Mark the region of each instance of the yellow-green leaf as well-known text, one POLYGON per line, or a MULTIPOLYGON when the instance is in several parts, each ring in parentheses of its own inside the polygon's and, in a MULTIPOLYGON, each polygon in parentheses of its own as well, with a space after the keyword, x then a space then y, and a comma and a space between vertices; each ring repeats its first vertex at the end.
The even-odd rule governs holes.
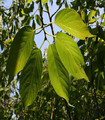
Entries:
POLYGON ((26 0, 27 3, 29 3, 33 0, 26 0))
POLYGON ((48 69, 49 75, 51 82, 52 85, 57 94, 62 97, 69 103, 69 74, 65 68, 60 60, 60 59, 57 52, 54 44, 50 44, 52 45, 49 45, 48 50, 48 69))
POLYGON ((95 16, 96 12, 95 10, 91 10, 88 16, 88 20, 89 20, 93 17, 95 16))
POLYGON ((55 39, 55 43, 57 51, 61 60, 61 61, 70 74, 76 78, 76 79, 80 79, 84 78, 85 80, 89 81, 87 75, 86 76, 84 69, 83 71, 82 65, 84 65, 84 61, 81 53, 75 41, 68 35, 64 33, 60 32, 58 33, 57 34, 55 39))
POLYGON ((86 25, 82 20, 78 13, 73 9, 68 8, 64 8, 66 9, 63 9, 57 13, 57 14, 55 18, 55 24, 65 31, 76 37, 80 39, 85 39, 87 37, 94 37, 89 31, 87 26, 86 25))
POLYGON ((81 17, 84 22, 85 20, 86 15, 85 11, 81 11, 81 17))
POLYGON ((45 4, 49 1, 47 0, 42 0, 42 3, 45 4))
POLYGON ((88 23, 93 23, 97 21, 99 19, 97 18, 92 18, 94 19, 90 19, 88 23))

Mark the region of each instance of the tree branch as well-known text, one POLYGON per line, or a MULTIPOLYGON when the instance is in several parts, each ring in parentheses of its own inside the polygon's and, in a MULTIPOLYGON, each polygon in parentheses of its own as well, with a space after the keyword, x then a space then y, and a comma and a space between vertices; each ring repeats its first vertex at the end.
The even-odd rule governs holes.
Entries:
POLYGON ((41 0, 40 1, 40 8, 41 6, 40 13, 42 26, 43 32, 44 30, 45 39, 45 41, 47 37, 46 34, 44 27, 43 17, 42 13, 43 9, 41 0))
MULTIPOLYGON (((49 7, 47 2, 47 9, 50 22, 52 22, 52 16, 51 18, 49 7)), ((50 24, 51 29, 53 36, 54 34, 54 29, 52 24, 50 24)))
POLYGON ((66 0, 63 0, 63 1, 58 8, 52 15, 51 18, 59 11, 65 1, 66 0))
POLYGON ((52 111, 51 116, 51 120, 53 120, 53 116, 55 103, 55 96, 53 100, 52 111))

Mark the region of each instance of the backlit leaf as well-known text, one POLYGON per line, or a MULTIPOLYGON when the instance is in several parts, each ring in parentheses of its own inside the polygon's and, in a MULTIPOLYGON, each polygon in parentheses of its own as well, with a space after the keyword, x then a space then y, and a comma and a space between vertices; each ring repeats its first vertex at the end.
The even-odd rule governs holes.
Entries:
POLYGON ((83 21, 85 21, 86 15, 85 11, 81 11, 81 17, 83 21))
POLYGON ((74 9, 66 8, 64 9, 63 9, 57 13, 56 17, 55 18, 55 24, 65 31, 76 37, 80 39, 85 39, 87 37, 95 37, 89 32, 88 28, 82 20, 79 15, 74 9))
POLYGON ((97 21, 99 19, 97 18, 92 18, 94 19, 90 19, 88 23, 93 23, 97 21))
POLYGON ((82 67, 83 64, 84 66, 84 61, 81 53, 76 43, 69 35, 68 35, 64 33, 61 32, 57 33, 55 40, 55 43, 57 51, 61 60, 63 64, 70 74, 74 76, 75 78, 80 79, 84 78, 85 79, 88 81, 89 81, 82 67))
POLYGON ((95 16, 96 12, 95 10, 91 10, 88 16, 88 20, 89 20, 93 17, 95 16))
POLYGON ((49 75, 51 82, 51 83, 55 90, 58 95, 66 99, 67 102, 69 102, 69 75, 67 71, 61 62, 57 52, 54 44, 50 44, 52 45, 49 45, 48 50, 48 69, 49 75))
POLYGON ((16 35, 12 44, 11 47, 8 60, 7 65, 7 73, 9 74, 10 80, 11 81, 15 75, 23 69, 27 61, 28 60, 31 53, 33 47, 34 37, 34 33, 31 27, 30 26, 26 26, 21 29, 19 31, 16 35))
POLYGON ((26 0, 27 3, 29 3, 33 0, 26 0))
POLYGON ((35 99, 37 95, 38 89, 40 86, 41 75, 42 69, 42 55, 40 49, 37 49, 37 48, 33 50, 29 59, 22 72, 20 79, 20 92, 22 99, 23 102, 25 106, 25 108, 30 105, 32 104, 35 99))
POLYGON ((37 24, 41 26, 41 20, 39 16, 40 15, 35 15, 35 17, 37 24))
POLYGON ((42 0, 42 3, 45 4, 49 1, 47 0, 42 0))

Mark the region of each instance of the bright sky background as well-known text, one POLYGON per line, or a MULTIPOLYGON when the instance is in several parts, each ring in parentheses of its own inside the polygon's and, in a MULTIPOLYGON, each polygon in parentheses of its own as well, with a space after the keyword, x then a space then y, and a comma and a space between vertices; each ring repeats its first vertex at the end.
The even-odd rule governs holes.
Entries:
MULTIPOLYGON (((35 41, 37 45, 37 46, 39 49, 44 39, 44 34, 42 31, 39 35, 35 35, 35 41)), ((49 6, 51 15, 55 12, 58 7, 56 4, 56 0, 53 4, 53 5, 52 7, 50 2, 49 1, 49 6)), ((8 8, 9 8, 13 0, 4 0, 5 7, 8 8)), ((49 18, 47 13, 44 13, 43 20, 44 18, 44 23, 47 24, 45 23, 49 23, 49 18)), ((60 31, 62 30, 53 23, 54 30, 55 34, 60 31)), ((47 48, 49 44, 46 40, 44 43, 44 44, 41 49, 42 51, 46 48, 47 48)), ((52 34, 50 27, 46 28, 45 28, 48 33, 52 34)), ((47 36, 49 41, 52 43, 53 39, 51 36, 47 36)), ((39 5, 35 5, 35 10, 33 11, 37 10, 38 6, 39 5)), ((68 4, 69 3, 74 0, 67 0, 68 4)), ((36 28, 41 27, 37 25, 36 28)), ((100 9, 101 12, 103 9, 100 9)), ((63 5, 63 7, 61 9, 65 7, 63 5)), ((38 15, 38 10, 37 13, 38 15)), ((36 32, 38 32, 37 30, 36 32)), ((75 40, 77 40, 76 38, 75 40)), ((54 19, 53 20, 54 22, 54 19)))
MULTIPOLYGON (((38 47, 39 49, 43 41, 44 37, 44 33, 42 31, 39 35, 35 35, 35 41, 38 47)), ((56 4, 56 2, 53 3, 53 5, 52 7, 49 1, 49 6, 51 15, 55 12, 58 7, 56 4)), ((4 0, 5 7, 9 8, 13 0, 4 0)), ((44 13, 44 14, 43 18, 45 23, 49 23, 49 18, 47 13, 44 13)), ((60 31, 62 30, 54 24, 53 25, 55 34, 60 31)), ((45 42, 41 49, 42 51, 47 47, 48 47, 49 44, 46 40, 45 42)), ((52 34, 50 27, 46 28, 45 28, 48 33, 52 34)), ((49 41, 52 43, 53 39, 51 36, 47 36, 49 41)), ((68 4, 69 3, 74 0, 67 0, 68 4)), ((35 5, 35 10, 34 11, 37 9, 38 5, 35 5)), ((36 28, 41 27, 37 25, 36 28)), ((65 6, 61 7, 64 8, 64 7, 65 6)), ((102 10, 101 8, 100 11, 102 10)), ((37 30, 36 32, 38 32, 37 30)), ((54 19, 53 20, 54 22, 54 19)))
MULTIPOLYGON (((38 47, 39 49, 43 41, 44 37, 44 35, 42 31, 40 34, 35 36, 35 41, 38 47)), ((53 5, 52 7, 49 1, 49 6, 51 15, 55 12, 58 7, 56 4, 56 2, 53 3, 53 5)), ((4 0, 5 7, 8 8, 9 8, 13 0, 4 0)), ((44 13, 44 14, 43 18, 45 23, 49 23, 49 18, 47 13, 44 13)), ((53 25, 55 34, 60 31, 62 30, 54 24, 53 25)), ((42 51, 47 47, 48 47, 49 44, 46 40, 45 42, 41 49, 42 51)), ((46 31, 51 34, 52 34, 50 27, 46 28, 46 31)), ((51 36, 47 36, 49 41, 52 43, 53 39, 51 36)), ((36 4, 34 12, 37 8, 37 5, 36 4)), ((36 28, 41 27, 37 25, 36 28)), ((70 0, 68 0, 68 3, 70 3, 70 0)), ((37 30, 36 32, 38 32, 37 30)), ((54 19, 53 20, 54 22, 54 19)))

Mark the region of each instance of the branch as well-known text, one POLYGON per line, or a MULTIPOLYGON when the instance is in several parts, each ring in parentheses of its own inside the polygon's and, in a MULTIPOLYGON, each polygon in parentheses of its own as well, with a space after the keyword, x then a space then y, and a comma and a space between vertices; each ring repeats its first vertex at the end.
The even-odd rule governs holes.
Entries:
POLYGON ((63 1, 58 8, 52 15, 51 18, 59 11, 65 1, 66 0, 63 0, 63 1))
MULTIPOLYGON (((41 9, 37 9, 34 13, 33 15, 35 15, 38 10, 42 10, 41 9)), ((43 12, 48 13, 47 11, 43 10, 43 12)))
POLYGON ((45 31, 46 34, 53 37, 56 37, 56 35, 52 35, 48 33, 45 31))
POLYGON ((55 96, 53 100, 52 111, 51 116, 51 120, 53 120, 53 116, 55 103, 55 96))
POLYGON ((36 35, 42 32, 43 29, 42 29, 38 32, 34 34, 36 35))
POLYGON ((34 31, 38 30, 42 28, 42 26, 38 28, 33 30, 34 31))
POLYGON ((40 47, 40 49, 41 49, 43 45, 46 40, 48 41, 49 45, 51 44, 47 37, 45 37, 40 47))
MULTIPOLYGON (((51 18, 50 13, 48 3, 47 4, 47 9, 50 22, 52 22, 52 16, 51 18)), ((51 29, 53 36, 54 34, 54 29, 52 24, 50 24, 51 29)))
POLYGON ((40 13, 42 26, 43 32, 44 30, 45 39, 46 41, 47 35, 46 37, 46 32, 44 26, 43 18, 42 13, 43 9, 41 0, 40 1, 40 8, 41 6, 40 13))
POLYGON ((55 22, 51 22, 46 24, 45 24, 42 26, 33 30, 34 31, 38 30, 42 28, 42 30, 46 27, 47 27, 51 24, 55 22), (44 25, 45 25, 45 26, 44 27, 44 25))

